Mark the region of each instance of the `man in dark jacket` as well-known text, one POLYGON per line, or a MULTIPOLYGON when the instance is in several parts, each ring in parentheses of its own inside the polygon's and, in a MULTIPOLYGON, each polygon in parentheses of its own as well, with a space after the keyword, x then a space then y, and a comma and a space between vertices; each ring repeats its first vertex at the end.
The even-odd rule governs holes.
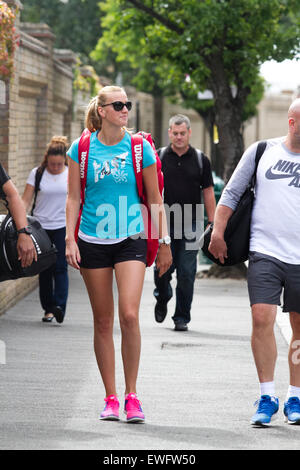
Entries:
POLYGON ((199 221, 199 209, 203 200, 209 222, 213 221, 216 204, 215 200, 213 179, 209 159, 200 151, 192 147, 189 143, 191 132, 190 120, 185 115, 176 115, 169 120, 169 137, 171 144, 167 147, 159 150, 159 154, 162 161, 162 171, 164 175, 164 202, 167 208, 175 208, 175 214, 170 210, 169 228, 170 238, 162 239, 160 243, 171 244, 173 259, 173 264, 167 273, 160 277, 158 271, 154 267, 154 278, 155 286, 154 295, 156 299, 155 318, 157 322, 163 322, 167 313, 167 304, 173 295, 171 285, 172 273, 176 270, 177 279, 175 312, 172 318, 175 324, 175 331, 186 331, 191 318, 190 314, 193 296, 195 276, 196 275, 198 250, 191 243, 191 236, 197 232, 196 226, 199 221))

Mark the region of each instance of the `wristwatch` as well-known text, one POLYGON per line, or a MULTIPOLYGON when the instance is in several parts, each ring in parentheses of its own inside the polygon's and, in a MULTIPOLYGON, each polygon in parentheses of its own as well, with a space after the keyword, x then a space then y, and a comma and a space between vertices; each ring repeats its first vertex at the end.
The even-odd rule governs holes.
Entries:
POLYGON ((169 245, 171 244, 171 240, 170 236, 166 235, 168 236, 162 237, 164 238, 159 239, 159 243, 160 245, 162 244, 169 245))
POLYGON ((18 230, 17 231, 18 234, 24 233, 28 235, 31 235, 32 234, 32 230, 31 226, 27 226, 18 230))

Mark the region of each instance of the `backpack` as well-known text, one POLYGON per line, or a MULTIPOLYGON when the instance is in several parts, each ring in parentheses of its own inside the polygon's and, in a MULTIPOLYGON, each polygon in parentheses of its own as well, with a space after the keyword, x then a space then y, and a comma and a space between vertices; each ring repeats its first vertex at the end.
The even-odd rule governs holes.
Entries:
POLYGON ((259 161, 265 150, 267 143, 268 142, 262 141, 258 143, 255 159, 255 170, 245 191, 242 195, 235 210, 229 219, 224 234, 224 239, 227 245, 227 258, 224 259, 224 263, 221 263, 219 259, 214 257, 208 249, 213 228, 213 224, 210 225, 205 231, 203 235, 204 242, 202 248, 202 250, 208 259, 221 266, 231 266, 246 261, 249 256, 250 228, 251 224, 251 217, 254 199, 254 191, 256 180, 256 174, 259 161))
MULTIPOLYGON (((158 240, 158 234, 152 224, 150 210, 147 204, 145 191, 143 187, 142 174, 143 146, 143 139, 146 139, 150 144, 154 151, 156 158, 158 184, 160 193, 162 194, 163 186, 163 175, 161 171, 161 162, 156 151, 154 143, 151 134, 142 132, 138 132, 137 134, 131 136, 132 151, 133 165, 136 178, 138 193, 142 203, 142 211, 147 241, 147 266, 151 266, 155 259, 159 245, 158 240)), ((80 186, 81 190, 80 197, 81 200, 79 214, 76 225, 75 232, 75 238, 77 242, 83 206, 84 204, 87 175, 88 158, 91 132, 87 129, 85 129, 80 137, 78 147, 78 155, 80 170, 80 186)))

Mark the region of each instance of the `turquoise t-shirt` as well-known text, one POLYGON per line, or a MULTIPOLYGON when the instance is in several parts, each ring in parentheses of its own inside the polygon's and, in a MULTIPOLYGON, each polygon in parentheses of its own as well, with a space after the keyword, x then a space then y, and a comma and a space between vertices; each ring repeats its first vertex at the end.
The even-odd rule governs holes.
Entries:
MULTIPOLYGON (((80 226, 80 231, 86 235, 103 239, 114 239, 128 237, 143 232, 144 227, 133 164, 131 148, 131 135, 127 132, 122 140, 116 145, 108 146, 101 143, 97 137, 97 131, 91 134, 88 160, 87 179, 85 197, 80 226)), ((144 138, 143 143, 143 169, 156 162, 156 157, 150 144, 144 138)), ((67 153, 71 159, 78 163, 78 138, 71 145, 67 153)))

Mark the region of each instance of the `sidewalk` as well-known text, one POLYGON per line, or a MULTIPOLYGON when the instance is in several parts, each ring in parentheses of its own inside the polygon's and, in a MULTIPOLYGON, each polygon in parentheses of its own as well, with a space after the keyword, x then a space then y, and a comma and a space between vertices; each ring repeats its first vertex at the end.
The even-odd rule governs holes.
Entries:
MULTIPOLYGON (((142 353, 138 386, 138 391, 147 420, 145 425, 126 424, 121 416, 121 422, 99 422, 98 416, 103 407, 104 391, 97 368, 92 345, 93 337, 92 314, 85 288, 79 273, 70 269, 70 293, 66 318, 63 324, 42 324, 37 289, 0 317, 0 338, 6 345, 6 365, 0 363, 0 449, 67 449, 154 450, 249 449, 299 449, 300 428, 284 424, 282 407, 288 385, 287 342, 277 325, 278 358, 276 372, 276 389, 280 399, 280 409, 275 426, 269 429, 253 429, 248 422, 255 409, 252 405, 257 398, 259 389, 250 346, 251 321, 246 281, 202 279, 196 281, 191 323, 188 332, 174 332, 171 317, 174 306, 173 298, 169 304, 169 313, 163 325, 155 323, 153 312, 154 307, 152 269, 147 269, 145 285, 141 306, 142 353)), ((118 392, 122 402, 124 386, 120 349, 120 330, 116 314, 115 335, 118 392)))

